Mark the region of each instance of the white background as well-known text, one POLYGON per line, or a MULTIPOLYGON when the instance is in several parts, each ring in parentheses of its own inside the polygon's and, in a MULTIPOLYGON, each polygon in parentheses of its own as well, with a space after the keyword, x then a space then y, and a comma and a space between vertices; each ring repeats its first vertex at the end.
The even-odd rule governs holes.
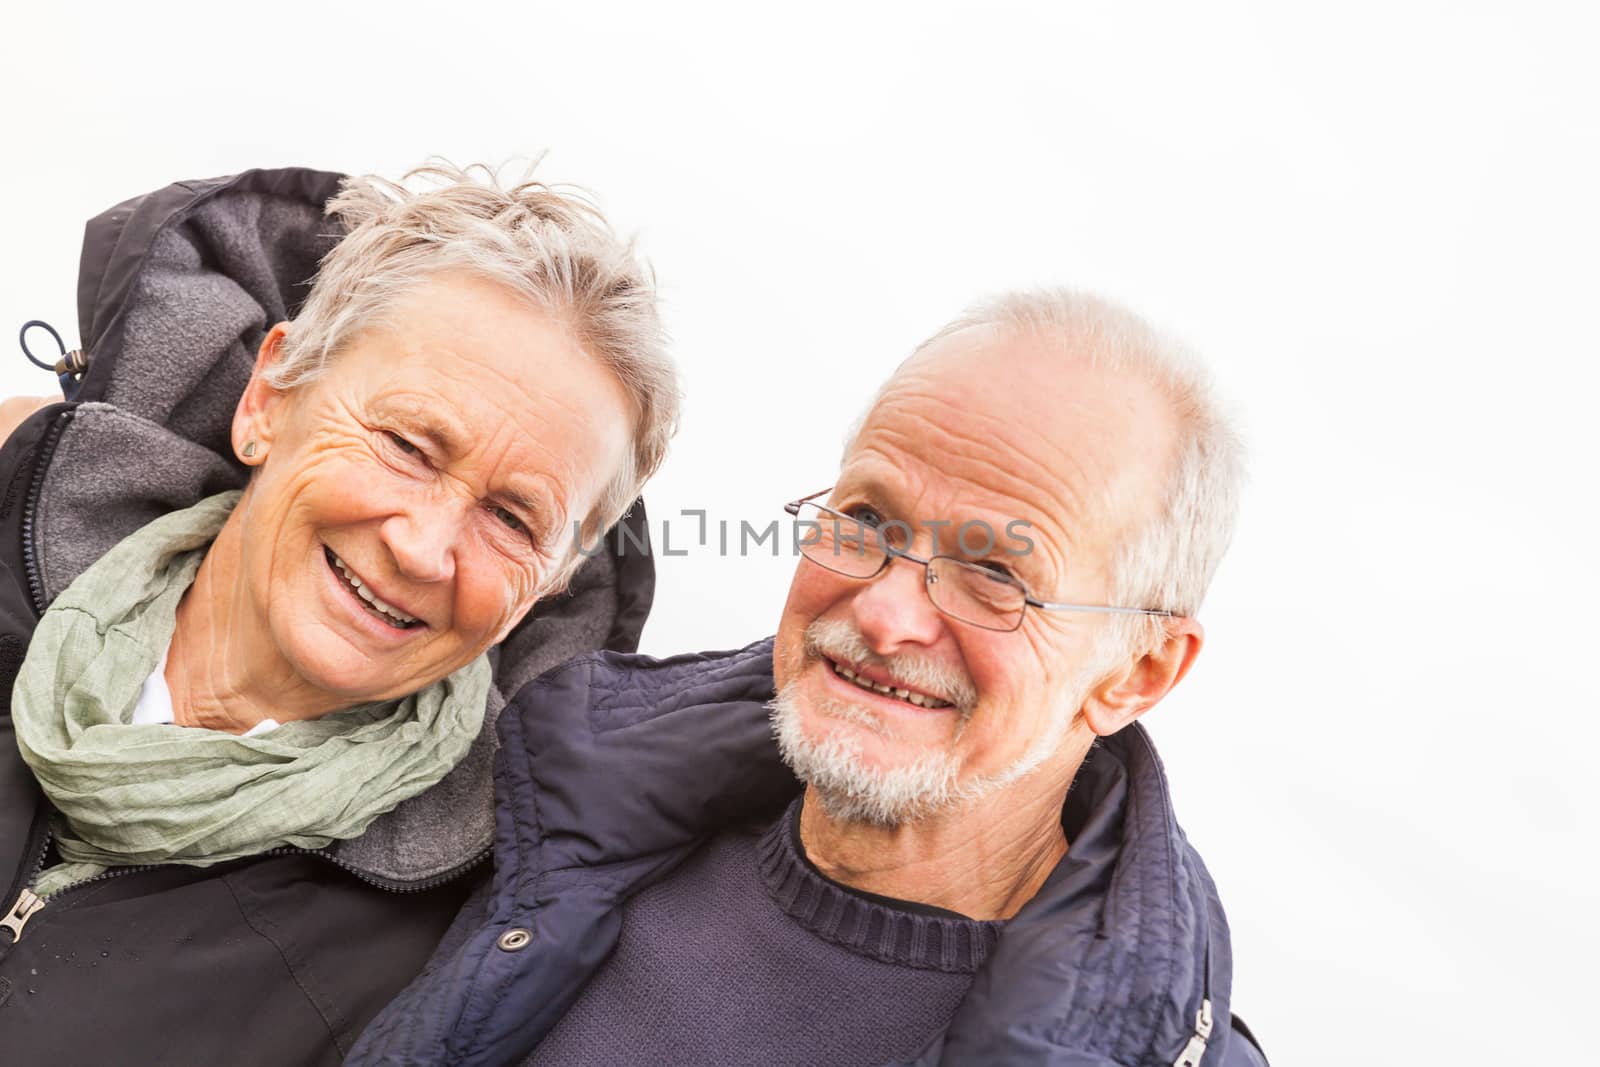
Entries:
MULTIPOLYGON (((784 500, 830 484, 845 427, 906 350, 977 295, 1013 284, 1074 283, 1126 300, 1207 353, 1252 442, 1253 475, 1237 540, 1203 615, 1211 640, 1190 680, 1147 720, 1164 748, 1182 820, 1218 878, 1235 928, 1236 1002, 1280 1065, 1575 1062, 1594 1048, 1596 742, 1595 313, 1600 286, 1600 88, 1591 5, 1508 3, 873 5, 369 5, 185 5, 13 4, 0 19, 0 327, 44 317, 76 339, 75 279, 82 222, 114 202, 175 180, 287 163, 397 175, 430 153, 493 162, 550 149, 544 174, 588 186, 655 261, 687 383, 686 419, 669 464, 647 493, 657 519, 689 507, 763 526, 784 500)), ((643 647, 654 654, 742 644, 773 629, 793 562, 694 552, 659 562, 659 594, 643 647)), ((48 392, 54 381, 11 354, 0 365, 0 393, 48 392)))

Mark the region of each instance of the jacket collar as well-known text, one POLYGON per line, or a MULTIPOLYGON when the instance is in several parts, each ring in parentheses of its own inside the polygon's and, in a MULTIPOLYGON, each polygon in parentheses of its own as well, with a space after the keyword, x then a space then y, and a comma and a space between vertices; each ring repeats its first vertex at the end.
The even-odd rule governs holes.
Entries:
POLYGON ((928 1062, 1075 1063, 1074 1057, 1089 1055, 1120 1063, 1173 1063, 1191 1040, 1205 1001, 1206 1031, 1227 1024, 1230 959, 1226 923, 1210 877, 1175 820, 1164 772, 1148 734, 1136 724, 1095 746, 1079 771, 1062 810, 1070 849, 1036 896, 1007 925, 998 944, 928 1062))

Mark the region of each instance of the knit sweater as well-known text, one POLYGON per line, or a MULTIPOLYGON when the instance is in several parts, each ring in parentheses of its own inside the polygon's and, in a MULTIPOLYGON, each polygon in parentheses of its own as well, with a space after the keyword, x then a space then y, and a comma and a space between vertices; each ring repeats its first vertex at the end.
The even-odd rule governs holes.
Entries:
POLYGON ((944 1029, 997 938, 1001 925, 855 892, 826 879, 807 861, 798 839, 799 800, 766 830, 722 833, 668 877, 629 901, 617 947, 569 1011, 527 1059, 528 1067, 618 1067, 630 1064, 878 1064, 910 1057, 944 1029))

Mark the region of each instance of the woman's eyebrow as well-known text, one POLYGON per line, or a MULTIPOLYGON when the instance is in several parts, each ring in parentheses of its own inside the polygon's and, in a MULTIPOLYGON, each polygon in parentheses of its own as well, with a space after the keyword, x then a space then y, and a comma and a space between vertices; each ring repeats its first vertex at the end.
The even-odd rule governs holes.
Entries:
POLYGON ((450 456, 458 456, 464 451, 466 436, 456 424, 429 413, 409 412, 402 415, 420 433, 429 438, 445 453, 450 456))

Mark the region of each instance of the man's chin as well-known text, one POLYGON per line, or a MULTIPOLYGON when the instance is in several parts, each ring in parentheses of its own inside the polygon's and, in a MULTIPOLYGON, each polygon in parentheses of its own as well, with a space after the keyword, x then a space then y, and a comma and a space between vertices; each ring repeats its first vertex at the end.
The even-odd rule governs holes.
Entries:
POLYGON ((950 803, 956 796, 957 763, 945 751, 907 753, 907 743, 885 734, 876 716, 861 712, 830 716, 811 716, 801 709, 795 685, 786 686, 772 704, 772 720, 782 756, 793 772, 817 793, 830 817, 881 826, 896 826, 922 818, 950 803))

